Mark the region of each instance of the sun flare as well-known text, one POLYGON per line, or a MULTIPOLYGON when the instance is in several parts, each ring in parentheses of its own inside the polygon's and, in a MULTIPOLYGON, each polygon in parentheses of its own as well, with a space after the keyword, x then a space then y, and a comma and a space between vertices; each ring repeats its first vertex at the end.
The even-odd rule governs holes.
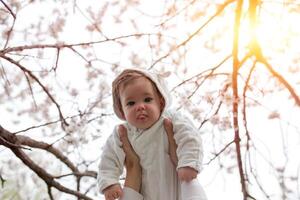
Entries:
POLYGON ((284 52, 288 49, 290 50, 295 42, 299 42, 298 37, 294 37, 300 33, 300 28, 296 25, 300 18, 298 14, 292 13, 288 11, 283 4, 267 4, 265 7, 263 3, 260 8, 257 12, 257 15, 255 20, 255 24, 251 24, 251 20, 249 16, 243 25, 241 23, 240 32, 240 40, 241 44, 247 45, 251 45, 253 41, 257 42, 265 55, 269 55, 275 52, 284 52))

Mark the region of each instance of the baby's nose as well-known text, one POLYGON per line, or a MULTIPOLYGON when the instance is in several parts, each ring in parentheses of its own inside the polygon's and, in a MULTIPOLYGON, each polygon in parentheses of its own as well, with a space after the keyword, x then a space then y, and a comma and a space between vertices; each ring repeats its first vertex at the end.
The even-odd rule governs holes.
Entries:
POLYGON ((145 104, 143 103, 139 103, 137 106, 137 110, 139 111, 140 110, 144 110, 145 108, 145 104))

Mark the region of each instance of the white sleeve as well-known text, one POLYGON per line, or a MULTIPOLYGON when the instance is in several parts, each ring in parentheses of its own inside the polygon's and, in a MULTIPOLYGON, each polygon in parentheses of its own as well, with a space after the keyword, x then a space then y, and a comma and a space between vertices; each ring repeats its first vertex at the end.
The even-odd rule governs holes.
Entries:
POLYGON ((186 116, 185 116, 178 112, 169 112, 169 116, 170 116, 173 124, 174 136, 174 138, 178 147, 176 152, 178 157, 178 162, 177 169, 179 168, 188 166, 193 168, 199 172, 201 171, 203 155, 202 140, 199 131, 193 124, 191 120, 186 116))
POLYGON ((102 194, 105 188, 111 185, 120 183, 119 182, 119 178, 122 174, 124 165, 125 155, 122 148, 121 147, 121 142, 118 135, 117 128, 116 126, 115 128, 112 135, 110 135, 106 142, 106 144, 104 145, 98 170, 98 174, 97 181, 99 190, 102 194))
POLYGON ((132 189, 128 187, 124 187, 123 190, 123 196, 119 199, 122 200, 143 200, 143 196, 139 193, 132 189))

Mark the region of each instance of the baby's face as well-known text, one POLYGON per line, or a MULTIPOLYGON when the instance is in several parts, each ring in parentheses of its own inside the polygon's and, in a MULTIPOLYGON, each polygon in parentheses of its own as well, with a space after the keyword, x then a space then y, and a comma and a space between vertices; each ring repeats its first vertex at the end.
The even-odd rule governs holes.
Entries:
POLYGON ((132 125, 138 128, 142 129, 146 129, 150 127, 159 119, 161 112, 163 108, 163 100, 148 79, 144 77, 140 77, 128 83, 124 86, 120 88, 120 98, 125 119, 132 125))

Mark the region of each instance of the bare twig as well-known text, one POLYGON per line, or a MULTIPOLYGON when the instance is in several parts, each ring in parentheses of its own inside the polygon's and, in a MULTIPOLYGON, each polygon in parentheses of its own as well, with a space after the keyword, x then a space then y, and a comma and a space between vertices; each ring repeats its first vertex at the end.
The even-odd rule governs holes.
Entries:
POLYGON ((69 47, 70 49, 80 57, 86 62, 89 64, 90 64, 90 61, 87 59, 73 47, 69 47))
POLYGON ((37 108, 37 104, 34 96, 33 90, 31 85, 30 80, 26 73, 24 71, 24 74, 26 78, 29 88, 31 96, 35 106, 35 108, 37 108))
POLYGON ((74 2, 74 9, 76 8, 80 13, 88 22, 92 24, 92 25, 101 35, 102 36, 106 39, 108 39, 107 35, 106 37, 105 35, 101 30, 98 25, 98 23, 93 23, 95 22, 91 21, 89 17, 85 15, 85 14, 80 8, 77 4, 78 3, 74 2))
POLYGON ((47 186, 48 193, 50 200, 54 200, 52 193, 51 188, 50 186, 47 186))
MULTIPOLYGON (((202 126, 214 116, 216 116, 221 108, 221 107, 223 103, 223 102, 221 99, 220 102, 218 104, 217 108, 213 114, 209 117, 208 117, 203 120, 198 128, 199 129, 201 129, 202 126)), ((222 94, 226 92, 228 89, 230 85, 230 83, 227 83, 222 89, 220 93, 222 94)))
POLYGON ((295 101, 296 105, 299 106, 300 106, 300 97, 299 97, 294 89, 284 77, 279 73, 274 70, 272 66, 265 58, 261 57, 258 61, 263 63, 272 75, 279 80, 279 82, 283 84, 288 90, 295 101))
POLYGON ((169 21, 180 14, 180 13, 184 11, 189 7, 193 5, 196 1, 197 0, 192 0, 192 1, 187 3, 187 5, 182 8, 171 16, 166 19, 158 25, 156 26, 161 26, 169 21))
POLYGON ((59 58, 60 54, 60 48, 57 48, 57 52, 55 65, 53 69, 55 73, 58 67, 59 58))
POLYGON ((58 179, 63 178, 69 176, 83 177, 84 176, 88 177, 97 178, 97 173, 94 171, 87 171, 85 172, 78 173, 80 172, 78 172, 66 174, 58 176, 54 176, 54 178, 58 179))
POLYGON ((220 6, 213 16, 212 16, 201 26, 189 36, 183 41, 179 44, 174 47, 171 48, 166 54, 162 56, 153 63, 149 68, 150 69, 154 67, 157 63, 163 60, 169 56, 171 55, 171 53, 182 46, 186 45, 191 39, 192 39, 204 28, 215 18, 231 3, 235 2, 235 0, 227 0, 225 3, 220 6))
MULTIPOLYGON (((209 69, 203 71, 183 81, 182 82, 171 89, 171 92, 175 90, 177 88, 194 79, 195 78, 199 78, 200 76, 204 76, 204 75, 207 71, 209 75, 213 74, 213 72, 223 65, 232 55, 231 54, 227 56, 222 60, 222 61, 215 66, 209 69)), ((207 74, 206 76, 208 76, 207 74)))
POLYGON ((18 62, 9 57, 2 55, 2 58, 6 59, 6 60, 20 68, 23 72, 28 74, 30 77, 34 79, 47 95, 50 99, 55 105, 57 108, 61 121, 63 125, 68 125, 68 124, 65 120, 63 116, 62 112, 60 108, 60 106, 54 98, 50 93, 46 87, 41 82, 31 71, 27 69, 18 62))
POLYGON ((257 62, 254 62, 252 67, 251 68, 246 80, 243 90, 243 105, 242 109, 243 121, 246 133, 247 139, 247 144, 246 146, 248 151, 249 147, 249 143, 251 139, 248 128, 247 121, 246 104, 246 97, 247 91, 249 87, 249 82, 252 75, 253 70, 255 69, 256 63, 257 62))
POLYGON ((16 16, 8 5, 2 0, 0 0, 0 1, 5 7, 8 11, 13 17, 15 20, 16 18, 16 16))
POLYGON ((234 140, 230 142, 223 147, 219 152, 215 153, 214 152, 214 157, 210 159, 207 163, 204 163, 204 165, 208 165, 214 160, 218 157, 221 155, 219 154, 222 154, 230 145, 234 143, 234 140))
POLYGON ((44 44, 28 45, 12 47, 5 48, 7 49, 0 50, 0 57, 8 53, 34 49, 45 49, 50 48, 48 49, 67 48, 81 46, 88 46, 96 44, 99 44, 111 41, 116 41, 132 37, 138 37, 147 36, 156 35, 160 36, 162 34, 156 33, 138 33, 134 34, 131 34, 117 37, 111 38, 106 39, 97 41, 89 42, 85 42, 70 44, 59 43, 55 44, 44 44))
POLYGON ((9 41, 14 27, 16 18, 15 19, 14 17, 13 22, 11 26, 6 35, 7 35, 6 41, 3 48, 4 50, 8 45, 9 41))
POLYGON ((8 87, 10 86, 10 82, 7 77, 6 72, 2 63, 0 61, 1 67, 0 71, 1 77, 3 80, 3 85, 5 86, 3 86, 8 97, 9 96, 10 98, 10 91, 8 87))

